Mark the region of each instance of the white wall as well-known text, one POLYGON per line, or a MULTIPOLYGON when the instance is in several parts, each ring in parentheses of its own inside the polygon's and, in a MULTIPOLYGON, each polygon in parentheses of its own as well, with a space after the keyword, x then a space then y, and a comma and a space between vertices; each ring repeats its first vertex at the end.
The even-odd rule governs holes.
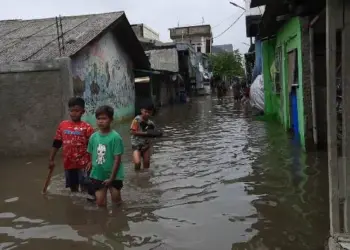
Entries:
POLYGON ((251 0, 245 0, 245 6, 246 12, 246 16, 253 15, 263 15, 263 14, 265 10, 265 6, 256 7, 254 8, 250 8, 251 0))
MULTIPOLYGON (((187 42, 192 44, 195 49, 196 53, 197 51, 197 47, 201 46, 201 51, 199 52, 206 53, 206 40, 208 39, 212 39, 209 37, 195 36, 189 37, 191 38, 186 37, 183 39, 181 38, 172 40, 175 42, 183 42, 181 41, 187 42)), ((211 46, 209 47, 212 47, 212 43, 211 46)))
POLYGON ((155 40, 159 40, 160 39, 159 37, 159 33, 156 32, 150 28, 145 25, 143 25, 143 37, 149 39, 155 40))
POLYGON ((131 62, 126 54, 121 49, 112 33, 106 33, 100 40, 85 48, 72 58, 72 64, 73 80, 75 95, 84 97, 86 104, 86 113, 85 120, 94 124, 95 120, 94 113, 97 107, 105 104, 110 105, 114 108, 116 119, 120 119, 134 115, 135 105, 135 98, 134 79, 131 62))

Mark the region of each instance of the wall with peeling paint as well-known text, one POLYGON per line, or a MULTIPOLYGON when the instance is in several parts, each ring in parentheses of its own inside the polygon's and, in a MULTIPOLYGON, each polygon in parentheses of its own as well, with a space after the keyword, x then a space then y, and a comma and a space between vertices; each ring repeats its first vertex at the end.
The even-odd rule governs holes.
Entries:
POLYGON ((94 114, 96 108, 102 105, 109 105, 113 107, 115 112, 115 119, 119 120, 133 116, 135 111, 135 98, 134 77, 131 62, 128 56, 122 50, 112 33, 108 33, 99 40, 85 48, 72 58, 72 69, 73 77, 74 95, 83 97, 86 102, 86 113, 83 119, 94 125, 96 121, 94 114))

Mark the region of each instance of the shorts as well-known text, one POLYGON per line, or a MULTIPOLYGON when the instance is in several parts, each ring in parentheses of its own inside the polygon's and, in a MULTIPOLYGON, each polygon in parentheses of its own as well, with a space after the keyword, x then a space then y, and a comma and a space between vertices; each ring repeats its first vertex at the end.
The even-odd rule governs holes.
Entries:
POLYGON ((65 170, 65 176, 66 184, 66 188, 75 188, 79 186, 79 185, 83 185, 85 180, 87 177, 87 175, 84 169, 67 169, 69 170, 65 170))
POLYGON ((147 151, 150 147, 150 145, 148 144, 146 145, 132 145, 132 150, 135 151, 140 151, 141 153, 142 156, 143 154, 143 153, 147 151))
MULTIPOLYGON (((106 187, 103 183, 103 181, 90 178, 90 190, 93 190, 95 192, 102 189, 106 187)), ((111 187, 116 188, 114 189, 121 190, 123 187, 123 181, 121 180, 115 180, 111 183, 111 187)))

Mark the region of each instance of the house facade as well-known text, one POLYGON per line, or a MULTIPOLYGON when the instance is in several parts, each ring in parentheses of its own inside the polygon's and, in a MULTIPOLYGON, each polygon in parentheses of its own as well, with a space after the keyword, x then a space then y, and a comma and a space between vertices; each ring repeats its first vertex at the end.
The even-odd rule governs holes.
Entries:
POLYGON ((195 49, 196 52, 207 53, 211 53, 212 49, 213 39, 212 30, 210 25, 198 25, 196 26, 178 27, 170 29, 170 38, 175 42, 188 43, 192 45, 195 49))
POLYGON ((152 40, 156 40, 159 41, 160 39, 159 33, 154 30, 148 26, 144 24, 134 24, 132 25, 131 25, 133 30, 138 38, 143 38, 152 40))
MULTIPOLYGON (((258 40, 261 41, 262 61, 262 69, 264 82, 265 96, 265 115, 273 118, 281 122, 285 129, 291 132, 294 137, 301 145, 306 150, 313 148, 315 140, 324 140, 323 136, 327 129, 322 125, 325 121, 321 115, 316 122, 315 113, 325 109, 325 103, 319 100, 320 105, 315 109, 316 97, 311 93, 316 90, 312 88, 310 81, 311 74, 310 66, 309 17, 304 12, 304 15, 284 15, 286 7, 282 3, 278 4, 267 4, 259 29, 258 40), (320 124, 320 131, 316 135, 313 130, 316 123, 320 124)), ((322 99, 321 94, 317 98, 322 99)))
POLYGON ((135 109, 135 93, 134 76, 132 62, 129 56, 122 49, 112 32, 108 32, 98 40, 87 46, 72 57, 72 67, 74 95, 83 97, 86 103, 86 113, 84 119, 93 124, 95 119, 94 112, 98 106, 106 104, 111 105, 115 110, 115 119, 121 119, 133 116, 135 109))
POLYGON ((83 97, 86 102, 86 112, 83 118, 94 125, 95 121, 94 112, 98 106, 105 104, 111 105, 115 110, 115 119, 122 119, 133 116, 135 112, 134 70, 149 69, 149 62, 140 43, 134 33, 128 21, 124 12, 113 12, 100 14, 67 17, 63 17, 60 21, 66 33, 62 33, 55 29, 57 20, 56 18, 29 20, 2 21, 0 31, 13 31, 2 37, 2 42, 8 45, 0 52, 0 62, 6 63, 20 61, 48 60, 61 57, 70 57, 72 66, 71 70, 73 81, 74 95, 83 97), (19 39, 18 43, 13 42, 14 38, 19 39))

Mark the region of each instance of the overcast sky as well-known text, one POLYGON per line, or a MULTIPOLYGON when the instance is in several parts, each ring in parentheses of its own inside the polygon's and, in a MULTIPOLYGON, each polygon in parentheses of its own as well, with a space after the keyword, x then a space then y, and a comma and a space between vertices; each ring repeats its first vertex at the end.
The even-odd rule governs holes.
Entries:
MULTIPOLYGON (((245 26, 245 15, 230 29, 222 35, 216 38, 215 37, 219 35, 233 23, 241 14, 243 10, 229 4, 229 0, 129 0, 12 0, 8 1, 4 0, 0 0, 2 2, 0 10, 0 19, 24 19, 50 17, 61 15, 73 15, 120 11, 125 11, 130 23, 143 23, 149 26, 159 33, 162 41, 170 41, 168 28, 179 26, 197 25, 202 23, 202 18, 206 24, 211 24, 213 29, 214 44, 233 44, 233 48, 237 48, 242 52, 246 52, 249 47, 245 44, 249 41, 246 37, 245 26)), ((233 0, 238 4, 245 8, 244 0, 233 0)))

